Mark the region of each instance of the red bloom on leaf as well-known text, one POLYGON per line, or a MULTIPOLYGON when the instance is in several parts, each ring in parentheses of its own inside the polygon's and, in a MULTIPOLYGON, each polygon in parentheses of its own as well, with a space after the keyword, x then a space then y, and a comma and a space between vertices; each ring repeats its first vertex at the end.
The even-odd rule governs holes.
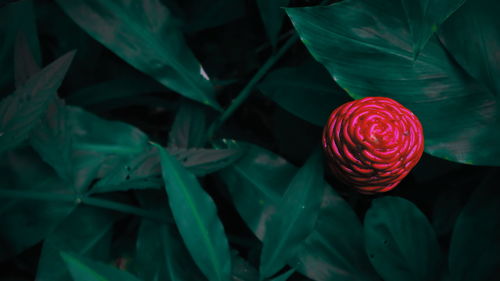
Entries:
POLYGON ((383 97, 368 97, 362 99, 349 102, 342 105, 333 111, 328 120, 323 132, 323 147, 328 159, 328 164, 334 175, 347 184, 352 186, 362 193, 369 194, 388 191, 394 188, 410 171, 417 163, 421 157, 424 147, 423 131, 421 123, 411 111, 392 99, 383 97))

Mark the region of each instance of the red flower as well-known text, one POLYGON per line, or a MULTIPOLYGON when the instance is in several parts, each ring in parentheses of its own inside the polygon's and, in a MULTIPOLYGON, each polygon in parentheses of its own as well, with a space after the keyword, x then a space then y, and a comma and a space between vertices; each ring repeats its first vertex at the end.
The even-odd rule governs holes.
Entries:
POLYGON ((383 97, 368 97, 362 99, 349 102, 342 105, 333 111, 323 132, 323 147, 328 159, 328 164, 334 175, 347 184, 352 186, 362 193, 369 194, 388 191, 394 188, 410 171, 418 162, 423 152, 424 147, 423 132, 421 124, 415 115, 409 110, 394 100, 383 97))

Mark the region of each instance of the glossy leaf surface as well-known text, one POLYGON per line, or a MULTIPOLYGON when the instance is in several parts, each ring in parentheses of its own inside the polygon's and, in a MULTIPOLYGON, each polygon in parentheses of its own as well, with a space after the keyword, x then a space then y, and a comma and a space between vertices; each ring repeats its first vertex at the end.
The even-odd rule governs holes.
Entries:
POLYGON ((46 238, 43 244, 41 255, 38 267, 36 280, 43 281, 64 281, 70 278, 69 273, 60 255, 61 251, 71 252, 88 257, 103 258, 109 255, 111 235, 113 224, 119 216, 113 212, 93 207, 83 206, 79 206, 46 238))
POLYGON ((298 246, 313 230, 319 213, 325 185, 323 178, 323 165, 320 151, 316 151, 292 179, 283 196, 277 205, 275 213, 271 216, 267 222, 267 231, 263 241, 263 247, 260 260, 260 274, 264 277, 269 277, 273 275, 286 265, 288 261, 296 252, 298 246))
POLYGON ((281 68, 269 73, 263 81, 259 84, 259 88, 265 96, 271 99, 283 108, 298 117, 316 125, 323 127, 327 121, 328 117, 334 109, 350 100, 349 96, 335 83, 323 66, 315 62, 311 62, 298 67, 293 67, 281 68))
POLYGON ((372 206, 366 214, 364 223, 365 231, 366 250, 372 263, 379 274, 387 281, 395 280, 439 280, 442 268, 443 260, 435 232, 423 213, 419 211, 417 207, 405 199, 387 196, 373 201, 372 206))
POLYGON ((132 2, 123 0, 108 2, 92 0, 80 0, 78 1, 58 1, 58 3, 69 16, 92 37, 101 43, 127 62, 141 71, 153 77, 165 86, 184 96, 215 108, 220 108, 214 97, 214 91, 211 84, 202 67, 185 43, 182 35, 171 12, 158 0, 150 0, 138 2, 132 2))
POLYGON ((434 33, 439 29, 441 24, 462 5, 467 1, 465 0, 438 0, 440 1, 432 0, 403 0, 402 4, 408 20, 409 28, 413 42, 413 49, 414 57, 417 58, 420 52, 424 49, 427 42, 434 33))
POLYGON ((451 54, 456 60, 465 70, 469 74, 488 87, 490 91, 498 97, 500 93, 500 57, 499 53, 500 47, 500 20, 497 12, 500 6, 496 1, 478 0, 476 1, 468 1, 453 15, 443 24, 439 32, 439 37, 451 54), (467 34, 467 36, 460 35, 459 33, 467 34))
POLYGON ((16 146, 27 138, 30 132, 46 109, 50 101, 54 100, 56 96, 56 92, 60 85, 68 69, 75 52, 71 52, 58 59, 46 67, 27 81, 25 85, 18 89, 11 95, 3 99, 0 103, 0 154, 16 146))
POLYGON ((94 261, 89 259, 64 252, 61 252, 61 256, 67 267, 74 281, 140 281, 136 277, 131 274, 109 265, 94 261))
POLYGON ((460 281, 473 280, 493 280, 499 277, 500 271, 500 258, 498 254, 500 250, 500 223, 500 192, 497 179, 498 169, 490 171, 489 174, 472 194, 469 200, 457 219, 452 236, 449 255, 449 267, 452 280, 460 281))
POLYGON ((307 48, 313 56, 326 67, 337 83, 356 99, 368 96, 385 96, 396 100, 414 112, 423 124, 427 153, 453 161, 482 165, 500 165, 500 147, 495 145, 500 133, 500 119, 498 115, 498 104, 486 87, 477 83, 456 66, 436 38, 431 38, 415 62, 413 56, 411 35, 407 27, 404 9, 399 1, 361 1, 347 0, 325 7, 288 8, 287 11, 307 48))
POLYGON ((195 176, 188 171, 172 156, 164 149, 160 146, 156 146, 159 150, 161 161, 163 179, 164 179, 170 207, 177 226, 186 246, 194 260, 200 269, 209 280, 230 280, 231 261, 228 242, 221 222, 217 215, 216 207, 213 201, 200 185, 195 176))

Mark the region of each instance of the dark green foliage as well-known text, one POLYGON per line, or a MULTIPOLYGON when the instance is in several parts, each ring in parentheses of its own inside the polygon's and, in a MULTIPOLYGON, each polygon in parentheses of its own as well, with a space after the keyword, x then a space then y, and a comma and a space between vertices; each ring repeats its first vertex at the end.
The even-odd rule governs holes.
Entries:
POLYGON ((500 116, 498 111, 500 32, 499 4, 491 0, 355 0, 333 1, 305 0, 146 0, 142 1, 52 0, 0 0, 0 281, 14 280, 61 281, 133 281, 223 281, 310 281, 451 281, 500 280, 500 198, 497 175, 500 162, 500 116), (404 181, 388 194, 368 196, 357 194, 332 176, 321 154, 321 130, 331 111, 347 101, 367 96, 390 96, 413 110, 424 125, 426 155, 404 181))

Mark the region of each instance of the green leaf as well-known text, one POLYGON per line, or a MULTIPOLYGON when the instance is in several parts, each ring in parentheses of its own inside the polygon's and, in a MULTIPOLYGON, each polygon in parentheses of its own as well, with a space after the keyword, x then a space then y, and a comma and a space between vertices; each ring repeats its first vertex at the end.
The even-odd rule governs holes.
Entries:
POLYGON ((214 91, 211 84, 202 67, 186 44, 182 34, 176 26, 176 22, 169 10, 157 0, 150 0, 138 2, 129 2, 124 0, 108 2, 93 0, 80 0, 76 1, 57 1, 63 10, 81 27, 91 36, 134 67, 151 76, 165 86, 186 97, 210 106, 216 109, 221 109, 214 97, 214 91))
POLYGON ((337 83, 355 99, 370 96, 385 96, 395 99, 414 112, 423 124, 427 152, 435 156, 458 162, 482 165, 500 165, 500 146, 496 145, 500 135, 497 103, 487 89, 478 84, 457 67, 435 37, 431 38, 416 60, 413 59, 412 39, 407 26, 404 10, 399 0, 384 1, 380 0, 368 1, 347 0, 324 7, 289 8, 287 11, 307 48, 318 61, 325 65, 337 83))
POLYGON ((109 172, 117 165, 126 162, 144 152, 149 148, 147 136, 137 128, 121 122, 109 121, 98 117, 84 110, 75 107, 67 106, 67 121, 71 130, 68 134, 72 139, 72 156, 71 156, 73 175, 73 185, 75 189, 81 192, 85 191, 93 180, 98 177, 101 177, 109 172))
POLYGON ((56 92, 60 85, 68 69, 75 52, 70 52, 52 63, 28 80, 26 84, 4 99, 0 103, 0 154, 18 145, 27 138, 31 130, 37 123, 49 104, 56 96, 56 92))
POLYGON ((425 46, 427 42, 430 38, 443 22, 461 6, 467 1, 465 0, 410 0, 403 0, 402 2, 404 10, 406 14, 413 43, 413 49, 414 57, 417 58, 419 54, 425 46))
MULTIPOLYGON (((115 191, 125 191, 131 189, 141 189, 158 188, 162 186, 163 182, 157 178, 161 175, 161 167, 159 154, 156 147, 152 147, 151 149, 135 156, 126 161, 121 161, 115 164, 113 168, 93 187, 90 193, 99 193, 115 191)), ((184 149, 172 148, 168 151, 192 173, 197 176, 203 176, 217 171, 226 167, 238 159, 241 155, 241 151, 236 149, 184 149)))
POLYGON ((285 14, 282 8, 289 4, 289 0, 258 0, 257 2, 261 18, 263 22, 266 33, 273 47, 276 48, 278 40, 278 36, 282 26, 285 14))
POLYGON ((67 267, 74 281, 140 281, 137 278, 129 273, 120 270, 110 265, 105 264, 64 252, 61 252, 61 256, 67 267))
POLYGON ((313 231, 319 212, 325 184, 323 180, 323 165, 321 155, 318 150, 309 159, 293 178, 281 200, 277 206, 276 211, 269 219, 267 223, 267 231, 263 241, 263 247, 260 260, 260 272, 262 277, 269 277, 273 275, 286 265, 288 260, 294 255, 299 244, 313 231))
POLYGON ((16 50, 15 46, 16 40, 20 35, 25 37, 28 45, 29 45, 33 56, 37 64, 40 65, 41 61, 41 56, 35 16, 33 5, 33 1, 27 0, 29 1, 17 1, 16 3, 12 3, 0 9, 0 34, 2 34, 2 43, 0 47, 0 70, 2 74, 0 77, 0 89, 4 89, 5 86, 12 82, 14 75, 12 70, 16 68, 12 57, 16 50))
POLYGON ((60 180, 52 169, 40 159, 36 153, 28 147, 24 147, 5 153, 0 159, 0 171, 2 171, 2 179, 0 183, 0 229, 3 229, 0 233, 0 260, 16 255, 39 242, 52 232, 56 227, 72 210, 75 206, 71 187, 68 183, 60 180), (30 200, 30 196, 36 193, 44 195, 44 200, 30 200))
POLYGON ((248 226, 261 241, 264 238, 267 231, 266 223, 269 218, 275 211, 276 207, 297 169, 281 157, 256 145, 247 144, 228 141, 226 145, 230 148, 237 148, 245 151, 241 158, 219 173, 220 177, 225 183, 232 198, 232 200, 238 212, 248 226))
POLYGON ((69 274, 60 256, 59 251, 72 252, 89 257, 96 258, 105 259, 109 254, 111 239, 111 231, 114 222, 119 216, 112 212, 92 207, 84 206, 79 206, 45 239, 42 250, 38 267, 36 280, 43 281, 64 281, 70 278, 69 274))
POLYGON ((500 22, 497 11, 499 7, 498 3, 486 0, 477 0, 475 1, 468 1, 453 15, 443 24, 439 32, 439 37, 451 54, 465 71, 481 83, 489 88, 489 90, 497 96, 500 96, 500 82, 498 78, 500 75, 500 58, 497 53, 500 47, 500 22), (465 38, 459 34, 468 34, 465 38))
POLYGON ((184 148, 203 147, 206 141, 206 114, 203 107, 189 102, 183 102, 177 112, 177 113, 169 135, 168 147, 184 148))
POLYGON ((278 69, 268 74, 264 80, 258 85, 259 89, 267 97, 271 99, 284 109, 302 119, 319 126, 324 126, 329 116, 334 109, 339 106, 350 100, 349 96, 341 89, 335 83, 327 71, 319 63, 313 62, 297 67, 289 67, 278 69))
POLYGON ((424 214, 419 211, 417 207, 410 202, 401 198, 388 196, 374 200, 365 217, 365 237, 367 252, 373 265, 379 274, 387 281, 395 280, 439 280, 443 263, 443 257, 434 231, 424 214))
POLYGON ((213 201, 200 185, 195 176, 186 170, 173 156, 169 155, 167 151, 160 146, 156 145, 160 152, 162 170, 162 174, 169 200, 169 204, 178 228, 185 243, 194 260, 200 269, 209 280, 230 280, 231 261, 228 242, 224 230, 223 226, 218 217, 216 207, 213 201))
POLYGON ((494 280, 498 278, 500 266, 500 257, 498 254, 500 251, 500 213, 500 190, 498 187, 498 169, 490 171, 489 175, 485 179, 473 193, 465 207, 462 211, 457 219, 452 235, 449 256, 449 267, 452 280, 460 281, 473 280, 494 280))
POLYGON ((380 279, 371 264, 365 251, 365 246, 363 236, 363 229, 360 221, 353 209, 329 186, 325 184, 325 190, 320 212, 314 230, 300 246, 295 257, 290 260, 289 264, 299 272, 314 280, 321 281, 347 281, 358 280, 371 281, 380 279))
MULTIPOLYGON (((145 281, 160 280, 197 280, 206 280, 202 273, 197 268, 187 249, 184 245, 181 237, 174 224, 161 224, 143 219, 140 226, 137 239, 135 257, 132 266, 138 277, 145 281)), ((158 191, 152 192, 137 192, 137 197, 141 205, 148 209, 170 217, 172 216, 168 207, 165 195, 159 196, 158 191)))

